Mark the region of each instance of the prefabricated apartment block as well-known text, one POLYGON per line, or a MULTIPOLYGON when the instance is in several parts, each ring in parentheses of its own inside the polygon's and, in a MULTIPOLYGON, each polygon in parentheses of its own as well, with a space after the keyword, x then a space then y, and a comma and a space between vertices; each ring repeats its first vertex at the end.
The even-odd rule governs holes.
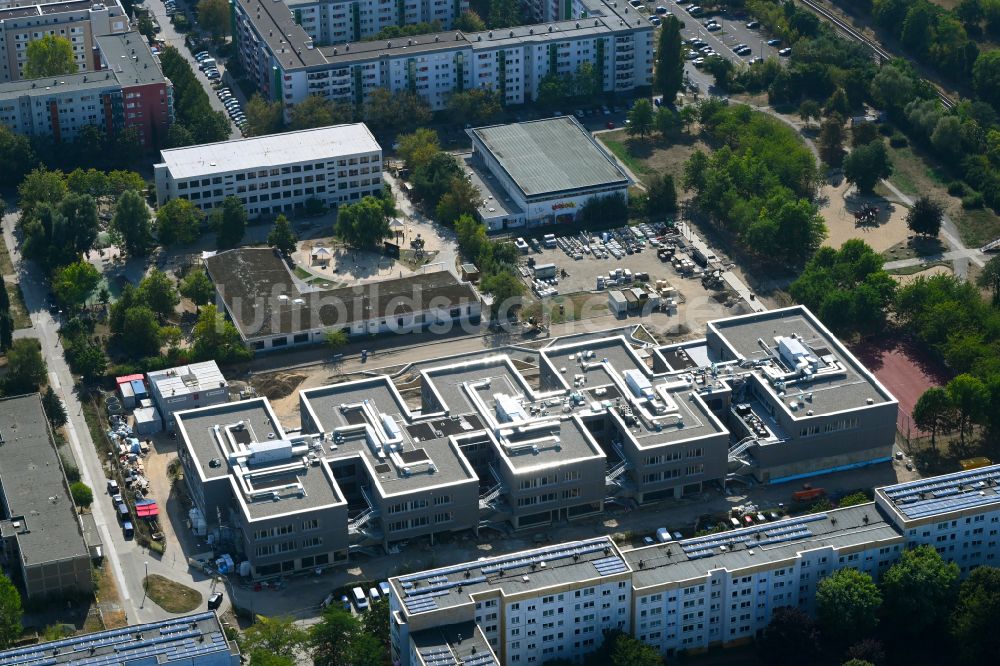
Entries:
POLYGON ((181 456, 197 507, 210 519, 237 527, 237 546, 259 576, 345 561, 351 545, 383 545, 418 537, 495 526, 533 528, 601 513, 607 501, 642 505, 698 494, 735 470, 773 481, 888 460, 893 440, 896 402, 802 306, 713 322, 701 347, 686 344, 684 356, 691 364, 678 369, 679 348, 638 345, 619 334, 558 340, 539 351, 503 349, 411 364, 407 371, 408 401, 390 376, 383 375, 300 391, 301 431, 285 434, 264 398, 180 413, 175 416, 185 444, 181 456), (741 348, 741 336, 756 339, 763 325, 797 342, 795 358, 781 354, 782 340, 756 345, 767 358, 753 360, 755 350, 741 348), (814 394, 803 398, 813 409, 787 407, 794 372, 814 394), (727 351, 709 351, 720 333, 731 346, 727 351), (773 394, 769 378, 781 375, 786 386, 773 394), (849 367, 851 396, 839 393, 849 367), (520 368, 538 368, 537 379, 527 380, 520 368), (757 428, 748 447, 747 424, 757 428))
POLYGON ((153 166, 158 206, 176 198, 187 199, 205 212, 221 205, 227 196, 236 196, 251 217, 297 211, 303 208, 308 200, 315 199, 327 207, 335 207, 341 203, 356 201, 368 195, 380 196, 382 192, 381 148, 364 123, 355 123, 170 149, 161 151, 163 162, 153 166))
POLYGON ((791 606, 813 612, 818 582, 840 568, 852 567, 878 577, 908 548, 924 544, 934 547, 946 561, 957 563, 963 576, 980 564, 995 566, 1000 554, 1000 466, 993 466, 875 489, 876 502, 774 521, 729 531, 622 551, 609 536, 558 544, 392 578, 390 584, 392 659, 403 666, 464 663, 519 666, 559 659, 574 660, 601 647, 606 629, 622 630, 670 657, 682 652, 744 643, 760 636, 777 608, 791 606))
POLYGON ((449 0, 430 5, 414 0, 387 3, 376 0, 321 3, 286 0, 234 0, 235 34, 240 58, 249 78, 267 99, 283 102, 287 116, 293 106, 312 94, 360 106, 381 87, 394 93, 415 92, 435 110, 445 109, 450 94, 480 88, 496 91, 503 105, 515 105, 533 102, 545 77, 575 75, 585 63, 592 67, 596 88, 603 93, 624 93, 651 85, 653 61, 653 26, 646 16, 623 0, 584 0, 526 3, 537 24, 470 33, 450 31, 384 40, 362 41, 392 21, 405 26, 437 17, 445 31, 466 6, 465 0, 449 0))

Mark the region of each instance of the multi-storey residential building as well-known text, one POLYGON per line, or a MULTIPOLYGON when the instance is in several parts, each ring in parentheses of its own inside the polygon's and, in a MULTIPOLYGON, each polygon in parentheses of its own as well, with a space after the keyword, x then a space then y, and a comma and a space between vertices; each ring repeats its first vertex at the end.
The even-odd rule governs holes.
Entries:
POLYGON ((591 200, 611 196, 619 196, 627 200, 627 189, 633 182, 616 160, 572 117, 556 117, 537 121, 493 126, 465 130, 472 141, 472 153, 465 160, 474 184, 483 194, 476 213, 489 232, 508 228, 575 221, 579 213, 591 200))
POLYGON ((427 23, 437 26, 437 30, 449 30, 457 18, 470 7, 467 0, 287 0, 287 6, 295 20, 313 40, 316 46, 360 41, 371 38, 387 28, 427 23))
POLYGON ((309 199, 316 199, 325 206, 336 207, 339 203, 355 201, 367 195, 380 195, 382 191, 382 155, 380 146, 363 122, 206 144, 160 151, 164 162, 153 166, 158 205, 175 198, 185 198, 206 212, 222 204, 227 196, 237 196, 251 217, 300 210, 309 199))
POLYGON ((93 590, 91 555, 83 535, 83 527, 72 498, 39 395, 33 394, 0 400, 0 559, 4 569, 17 572, 26 598, 35 601, 87 593, 93 590))
POLYGON ((95 126, 110 136, 134 128, 141 144, 152 147, 162 142, 173 119, 172 84, 163 74, 159 61, 151 52, 145 37, 136 32, 96 36, 94 49, 88 51, 97 64, 94 71, 33 80, 16 80, 0 85, 0 121, 19 134, 53 137, 57 141, 74 139, 86 126, 95 126))
POLYGON ((23 79, 23 67, 27 61, 27 44, 48 34, 63 37, 71 42, 75 62, 79 72, 94 71, 103 67, 94 57, 94 49, 97 37, 112 34, 123 33, 130 30, 129 20, 124 10, 116 0, 105 3, 97 3, 86 0, 57 0, 53 2, 29 2, 18 0, 2 0, 0 4, 0 83, 23 79))
POLYGON ((287 111, 310 94, 361 105, 376 88, 384 88, 394 92, 413 91, 436 110, 444 108, 451 93, 482 87, 496 91, 504 105, 517 105, 533 101, 545 76, 575 74, 585 62, 592 66, 597 90, 608 93, 629 91, 651 85, 653 61, 653 26, 628 3, 587 0, 572 5, 575 16, 542 24, 471 33, 456 31, 379 41, 334 43, 319 46, 322 35, 299 24, 285 2, 262 3, 255 0, 237 0, 234 5, 240 57, 248 76, 267 98, 284 102, 287 111))
POLYGON ((518 552, 390 579, 392 659, 404 666, 456 663, 522 665, 539 664, 557 658, 573 660, 600 647, 603 629, 619 628, 667 655, 743 643, 761 635, 777 607, 794 606, 813 612, 818 582, 840 568, 856 568, 877 578, 908 548, 925 544, 935 547, 946 561, 958 563, 963 576, 978 565, 994 565, 1000 554, 1000 465, 876 489, 876 502, 770 522, 705 536, 622 551, 607 537, 518 552))
MULTIPOLYGON (((285 437, 270 417, 268 430, 234 431, 250 452, 288 438, 290 450, 270 472, 265 457, 241 472, 223 429, 244 419, 231 414, 232 406, 182 412, 175 417, 180 425, 197 418, 199 426, 182 428, 191 464, 202 463, 185 478, 196 485, 211 477, 218 494, 195 488, 191 494, 207 517, 262 511, 306 519, 320 507, 337 506, 323 521, 331 562, 338 561, 351 545, 390 545, 410 539, 491 526, 533 529, 602 512, 607 501, 644 505, 698 494, 726 479, 728 471, 749 468, 764 481, 830 471, 888 459, 895 419, 895 401, 855 365, 844 375, 851 360, 832 337, 824 341, 823 366, 814 368, 814 392, 827 391, 828 410, 813 396, 816 413, 770 442, 763 433, 778 431, 767 405, 777 413, 783 397, 761 391, 748 412, 744 385, 785 367, 779 359, 712 361, 707 342, 685 346, 684 356, 695 364, 675 369, 666 366, 680 357, 678 348, 649 346, 637 350, 621 333, 557 341, 538 351, 507 349, 410 364, 404 386, 413 392, 408 403, 392 378, 383 375, 300 392, 301 433, 285 437), (238 478, 249 473, 287 480, 289 493, 271 494, 238 478), (839 424, 843 419, 859 421, 847 437, 822 438, 826 423, 839 424), (293 476, 320 477, 301 493, 293 476), (779 447, 781 456, 753 458, 766 447, 779 447), (537 379, 527 379, 519 367, 538 367, 537 379), (761 431, 748 441, 747 423, 761 431), (836 393, 850 387, 853 402, 836 393), (881 429, 887 419, 890 427, 887 441, 881 429)), ((800 307, 717 321, 711 325, 737 351, 744 336, 760 337, 759 326, 796 335, 809 350, 818 350, 823 334, 811 314, 800 307)), ((254 572, 260 572, 254 543, 240 544, 254 572)), ((298 567, 295 548, 289 545, 280 566, 298 567)), ((260 323, 270 316, 250 311, 237 316, 260 323)), ((263 401, 254 410, 268 410, 263 401)))
POLYGON ((322 343, 328 331, 343 331, 350 337, 389 333, 401 334, 424 330, 445 331, 456 325, 478 325, 482 307, 479 295, 470 283, 458 280, 450 271, 439 270, 334 289, 319 289, 304 284, 292 274, 287 263, 270 248, 240 248, 207 256, 204 261, 207 272, 215 284, 220 303, 234 323, 247 346, 256 351, 266 351, 300 345, 322 343))

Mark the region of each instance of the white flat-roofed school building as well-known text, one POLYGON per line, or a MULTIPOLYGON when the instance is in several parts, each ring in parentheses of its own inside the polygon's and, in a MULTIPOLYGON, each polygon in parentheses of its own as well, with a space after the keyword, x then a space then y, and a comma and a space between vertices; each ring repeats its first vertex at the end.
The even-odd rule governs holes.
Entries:
POLYGON ((235 196, 241 200, 250 216, 293 211, 303 207, 308 199, 318 199, 328 208, 382 192, 382 149, 364 123, 355 123, 165 150, 161 152, 163 162, 153 166, 158 206, 176 198, 184 198, 206 211, 221 205, 227 196, 235 196))

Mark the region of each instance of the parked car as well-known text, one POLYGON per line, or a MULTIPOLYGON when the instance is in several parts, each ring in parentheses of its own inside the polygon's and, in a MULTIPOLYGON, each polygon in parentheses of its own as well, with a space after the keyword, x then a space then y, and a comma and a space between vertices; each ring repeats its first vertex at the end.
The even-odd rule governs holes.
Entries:
POLYGON ((116 507, 125 502, 124 501, 123 497, 120 493, 114 495, 111 497, 112 505, 116 507))
POLYGON ((758 21, 754 20, 747 23, 746 26, 749 29, 759 29, 760 25, 758 21))
POLYGON ((122 525, 123 535, 126 540, 131 539, 134 535, 134 528, 133 524, 129 521, 124 521, 122 525))
POLYGON ((379 589, 383 597, 387 598, 390 596, 391 588, 390 584, 386 580, 378 583, 379 589))
POLYGON ((353 587, 351 593, 354 604, 359 612, 362 612, 368 609, 369 604, 364 591, 361 587, 353 587))
POLYGON ((128 507, 124 502, 122 502, 118 504, 117 503, 116 512, 120 520, 124 523, 129 519, 130 515, 128 507))
POLYGON ((660 18, 656 16, 651 16, 653 17, 649 17, 649 21, 654 25, 661 25, 662 22, 660 18))
POLYGON ((207 603, 207 608, 210 610, 214 610, 218 609, 221 605, 223 600, 223 593, 220 591, 216 591, 209 596, 207 603))
POLYGON ((381 599, 381 595, 377 587, 372 587, 368 589, 368 593, 372 603, 379 601, 381 599))
POLYGON ((778 39, 771 39, 766 42, 769 46, 775 47, 780 45, 782 40, 778 39))
POLYGON ((710 23, 710 24, 706 26, 706 29, 711 32, 717 31, 721 30, 722 26, 720 24, 716 23, 710 23))
POLYGON ((663 6, 657 6, 655 9, 655 13, 663 15, 663 14, 667 14, 668 12, 667 8, 663 6))
POLYGON ((792 51, 790 47, 786 47, 786 48, 781 49, 778 51, 778 55, 782 57, 788 57, 790 56, 792 51))

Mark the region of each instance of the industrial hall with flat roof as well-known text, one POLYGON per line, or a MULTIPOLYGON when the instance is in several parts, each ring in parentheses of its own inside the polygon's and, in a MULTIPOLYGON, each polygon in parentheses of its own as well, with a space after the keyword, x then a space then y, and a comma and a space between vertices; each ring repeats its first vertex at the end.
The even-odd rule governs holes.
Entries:
POLYGON ((601 513, 608 502, 637 506, 694 494, 732 474, 752 475, 761 483, 795 479, 889 460, 894 434, 897 402, 810 312, 802 306, 712 321, 705 339, 660 347, 611 333, 554 340, 540 351, 509 348, 411 364, 397 376, 382 375, 300 391, 301 427, 285 431, 265 397, 176 413, 175 418, 181 439, 180 456, 194 503, 230 549, 243 556, 242 571, 258 577, 345 562, 352 547, 379 546, 390 550, 394 543, 422 536, 492 527, 504 530, 530 528, 601 513))

